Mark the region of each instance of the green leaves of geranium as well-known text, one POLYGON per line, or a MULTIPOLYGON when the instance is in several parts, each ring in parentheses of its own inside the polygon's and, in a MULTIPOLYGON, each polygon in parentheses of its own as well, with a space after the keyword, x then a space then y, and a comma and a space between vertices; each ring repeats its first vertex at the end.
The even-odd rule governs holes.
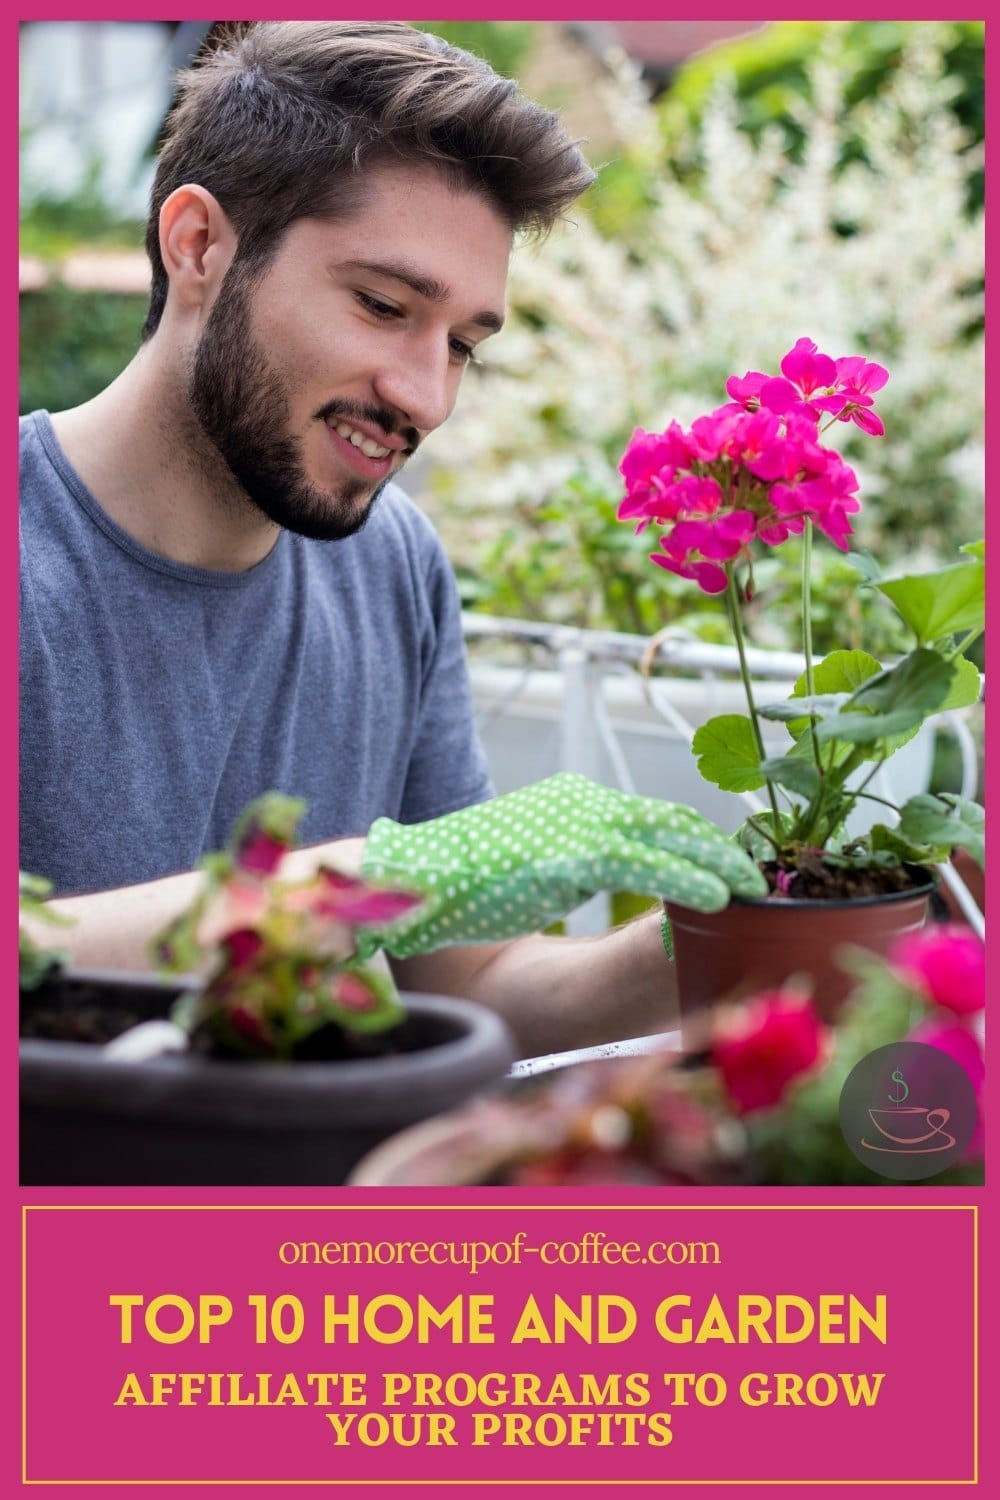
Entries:
POLYGON ((921 575, 907 575, 875 582, 875 587, 889 599, 915 634, 919 645, 924 646, 959 632, 982 631, 984 624, 985 594, 984 548, 980 542, 961 549, 969 554, 969 560, 921 575))
POLYGON ((869 743, 914 729, 944 704, 955 672, 954 665, 933 651, 919 649, 906 656, 896 667, 869 678, 850 699, 852 707, 847 711, 840 711, 822 720, 816 727, 816 737, 821 744, 833 740, 845 740, 857 744, 869 743))
POLYGON ((819 771, 815 765, 805 759, 789 756, 769 758, 762 763, 761 768, 763 775, 768 780, 808 799, 812 798, 819 789, 820 779, 819 771))
POLYGON ((953 659, 955 671, 948 693, 938 711, 942 711, 966 707, 977 702, 980 694, 981 678, 979 670, 974 663, 961 656, 953 659))
POLYGON ((861 650, 843 650, 833 652, 815 666, 813 673, 813 697, 808 696, 806 675, 799 676, 793 687, 791 699, 786 702, 766 705, 759 710, 763 717, 787 721, 790 734, 798 740, 810 722, 801 710, 807 708, 818 717, 837 712, 842 705, 864 682, 880 673, 883 669, 875 658, 861 650))
POLYGON ((746 715, 727 715, 714 716, 696 731, 692 744, 701 777, 727 791, 739 792, 757 789, 763 785, 765 778, 761 768, 761 759, 751 721, 746 715))
MULTIPOLYGON (((803 679, 798 680, 791 700, 762 706, 759 711, 763 718, 787 721, 791 733, 797 737, 805 732, 809 721, 800 711, 807 707, 815 717, 815 738, 820 745, 835 741, 868 744, 912 731, 930 714, 944 707, 957 671, 956 665, 932 650, 917 649, 890 670, 882 671, 875 660, 862 652, 837 652, 816 667, 814 675, 815 694, 806 697, 803 679)), ((963 678, 964 691, 971 687, 970 680, 963 678)))
POLYGON ((984 834, 985 816, 983 808, 977 804, 959 796, 950 794, 921 794, 908 800, 901 810, 899 830, 904 837, 916 844, 936 846, 946 851, 954 847, 964 847, 982 868, 984 860, 984 834))

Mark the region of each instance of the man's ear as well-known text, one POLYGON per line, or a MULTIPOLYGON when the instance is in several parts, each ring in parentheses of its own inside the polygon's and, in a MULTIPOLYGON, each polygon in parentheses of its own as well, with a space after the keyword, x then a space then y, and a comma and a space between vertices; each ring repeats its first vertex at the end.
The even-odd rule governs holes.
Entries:
POLYGON ((163 203, 159 217, 159 235, 160 251, 170 284, 170 295, 181 310, 198 312, 208 310, 237 249, 237 237, 230 221, 216 198, 198 184, 185 184, 174 190, 163 203))

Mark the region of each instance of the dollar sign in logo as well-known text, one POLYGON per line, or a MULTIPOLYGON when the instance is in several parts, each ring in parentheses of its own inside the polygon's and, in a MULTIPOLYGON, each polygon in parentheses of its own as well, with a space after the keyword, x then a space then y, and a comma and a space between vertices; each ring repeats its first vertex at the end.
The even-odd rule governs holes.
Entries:
POLYGON ((893 1103, 900 1104, 908 1097, 910 1091, 899 1069, 895 1069, 891 1075, 891 1079, 897 1086, 897 1090, 895 1094, 890 1093, 888 1096, 893 1103), (902 1092, 898 1092, 901 1088, 902 1092))

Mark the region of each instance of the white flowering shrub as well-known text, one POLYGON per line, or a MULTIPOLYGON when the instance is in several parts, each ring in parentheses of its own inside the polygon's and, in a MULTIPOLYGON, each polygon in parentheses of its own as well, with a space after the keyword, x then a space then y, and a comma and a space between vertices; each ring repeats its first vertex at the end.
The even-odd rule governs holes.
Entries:
POLYGON ((613 519, 621 488, 616 466, 634 425, 658 430, 675 418, 683 424, 726 399, 725 378, 752 369, 772 370, 798 337, 808 336, 830 355, 861 354, 888 367, 891 381, 878 398, 887 436, 861 444, 839 426, 835 435, 862 479, 856 545, 876 548, 881 559, 949 560, 959 544, 981 534, 983 503, 983 220, 970 206, 970 182, 983 163, 950 109, 955 87, 942 62, 946 23, 916 23, 904 59, 876 96, 848 111, 844 98, 847 81, 823 56, 811 68, 811 99, 801 107, 807 142, 798 160, 790 159, 781 127, 771 127, 756 144, 742 127, 731 87, 720 86, 694 135, 667 161, 653 108, 623 65, 611 85, 625 151, 646 170, 648 208, 615 238, 604 237, 584 211, 542 245, 518 250, 512 267, 510 325, 490 346, 485 367, 470 374, 460 407, 442 435, 431 441, 422 500, 438 523, 472 597, 484 608, 628 629, 657 628, 670 610, 701 607, 682 584, 674 588, 644 562, 650 543, 613 519))

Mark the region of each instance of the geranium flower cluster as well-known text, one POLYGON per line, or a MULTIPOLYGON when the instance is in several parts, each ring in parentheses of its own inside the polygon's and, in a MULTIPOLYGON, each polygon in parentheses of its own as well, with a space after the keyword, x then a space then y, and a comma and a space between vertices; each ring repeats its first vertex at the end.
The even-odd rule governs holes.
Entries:
POLYGON ((659 435, 636 428, 619 466, 627 489, 617 517, 637 522, 638 532, 653 524, 664 529, 650 560, 671 572, 696 582, 705 593, 721 593, 728 585, 727 567, 748 554, 754 539, 772 547, 803 531, 807 517, 842 551, 852 531, 850 516, 860 510, 857 475, 835 450, 820 444, 821 423, 852 422, 871 435, 881 436, 885 429, 874 409, 874 395, 889 380, 886 368, 856 356, 835 359, 821 352, 815 342, 803 336, 780 361, 780 377, 753 370, 726 382, 731 401, 695 421, 687 432, 675 421, 659 435))

